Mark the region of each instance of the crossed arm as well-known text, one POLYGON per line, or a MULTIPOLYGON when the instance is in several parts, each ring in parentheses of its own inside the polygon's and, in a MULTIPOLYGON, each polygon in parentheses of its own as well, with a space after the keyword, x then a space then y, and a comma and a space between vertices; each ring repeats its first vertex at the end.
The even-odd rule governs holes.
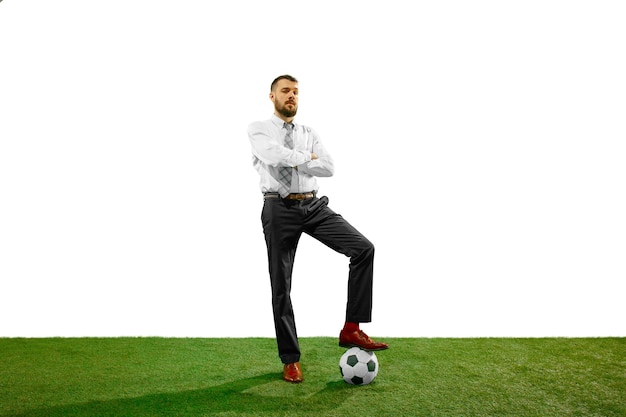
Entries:
POLYGON ((253 123, 248 130, 249 138, 251 142, 253 154, 262 162, 271 166, 285 166, 298 167, 298 172, 320 177, 328 177, 334 175, 334 163, 332 158, 328 153, 322 144, 317 133, 312 130, 307 134, 311 135, 307 138, 307 149, 300 149, 297 144, 295 149, 290 149, 277 142, 272 135, 260 124, 253 123))

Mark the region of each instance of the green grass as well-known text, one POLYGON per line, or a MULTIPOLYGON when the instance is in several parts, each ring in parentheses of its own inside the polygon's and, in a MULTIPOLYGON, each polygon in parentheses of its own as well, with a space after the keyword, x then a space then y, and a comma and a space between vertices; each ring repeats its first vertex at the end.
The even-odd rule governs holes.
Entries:
POLYGON ((360 387, 350 386, 340 379, 338 359, 344 351, 333 338, 301 338, 304 383, 295 385, 283 382, 274 339, 76 338, 48 339, 0 339, 0 416, 49 417, 64 416, 169 416, 336 416, 340 417, 413 416, 626 416, 626 338, 462 339, 385 339, 392 345, 388 351, 379 352, 380 373, 371 385, 360 387))

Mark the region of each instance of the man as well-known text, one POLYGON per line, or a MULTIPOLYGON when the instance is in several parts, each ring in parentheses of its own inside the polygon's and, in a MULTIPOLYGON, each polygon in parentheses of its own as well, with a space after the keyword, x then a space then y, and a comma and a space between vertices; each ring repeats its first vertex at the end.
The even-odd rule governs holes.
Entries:
POLYGON ((293 123, 298 107, 298 81, 290 75, 281 75, 272 82, 269 97, 274 105, 274 113, 271 119, 250 124, 248 133, 252 148, 253 164, 260 176, 260 187, 264 197, 262 223, 267 247, 274 319, 279 356, 283 364, 283 380, 296 383, 302 381, 302 373, 299 362, 300 352, 290 295, 293 264, 298 241, 303 231, 338 252, 350 257, 346 322, 340 333, 339 345, 343 347, 358 346, 369 351, 388 349, 388 344, 372 341, 360 328, 358 323, 371 322, 374 246, 343 218, 328 207, 326 197, 318 198, 316 177, 328 177, 334 174, 333 160, 322 144, 316 132, 308 127, 293 123))

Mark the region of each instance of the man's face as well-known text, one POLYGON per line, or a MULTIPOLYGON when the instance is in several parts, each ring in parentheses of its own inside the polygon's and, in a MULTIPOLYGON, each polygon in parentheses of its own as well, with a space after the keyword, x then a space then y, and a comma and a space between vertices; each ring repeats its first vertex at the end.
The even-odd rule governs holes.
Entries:
POLYGON ((270 99, 273 101, 275 109, 278 113, 289 118, 296 116, 298 105, 298 86, 297 82, 293 82, 286 79, 280 79, 276 85, 274 90, 270 93, 270 99))

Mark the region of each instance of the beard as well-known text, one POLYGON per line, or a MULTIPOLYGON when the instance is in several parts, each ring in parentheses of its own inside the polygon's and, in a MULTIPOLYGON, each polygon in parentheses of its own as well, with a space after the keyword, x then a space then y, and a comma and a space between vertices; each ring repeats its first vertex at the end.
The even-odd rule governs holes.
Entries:
POLYGON ((293 104, 293 109, 289 109, 287 108, 283 105, 282 107, 277 107, 279 106, 275 105, 275 110, 280 114, 286 117, 293 117, 296 115, 297 111, 297 105, 293 104))

